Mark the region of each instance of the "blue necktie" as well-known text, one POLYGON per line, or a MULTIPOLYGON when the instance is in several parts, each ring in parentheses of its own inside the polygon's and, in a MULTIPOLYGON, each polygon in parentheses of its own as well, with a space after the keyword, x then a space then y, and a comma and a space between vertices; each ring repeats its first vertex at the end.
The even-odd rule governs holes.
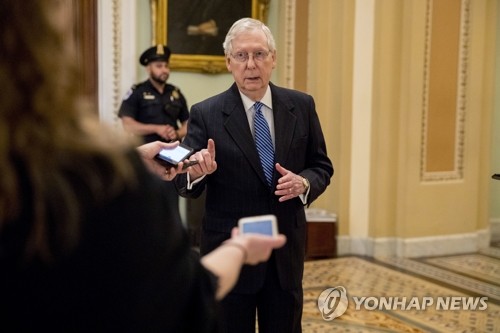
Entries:
POLYGON ((270 187, 272 183, 273 174, 274 170, 274 150, 269 128, 268 124, 263 115, 261 109, 263 104, 257 101, 254 105, 255 112, 254 121, 254 131, 256 146, 267 182, 270 187))

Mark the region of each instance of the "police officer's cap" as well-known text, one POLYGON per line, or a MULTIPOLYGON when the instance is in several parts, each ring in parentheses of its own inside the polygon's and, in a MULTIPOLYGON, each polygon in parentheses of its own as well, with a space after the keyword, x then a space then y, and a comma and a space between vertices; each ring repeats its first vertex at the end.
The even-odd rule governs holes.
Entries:
POLYGON ((139 60, 141 65, 145 66, 149 64, 151 62, 160 60, 161 61, 167 61, 168 63, 170 56, 171 52, 169 48, 165 45, 158 44, 158 45, 152 47, 143 52, 139 60))

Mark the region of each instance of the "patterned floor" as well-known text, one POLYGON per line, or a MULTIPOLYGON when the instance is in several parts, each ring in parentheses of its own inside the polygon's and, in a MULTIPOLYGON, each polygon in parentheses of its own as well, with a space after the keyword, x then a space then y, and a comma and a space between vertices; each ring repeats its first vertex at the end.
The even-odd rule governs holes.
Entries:
MULTIPOLYGON (((370 258, 347 257, 325 260, 309 261, 305 263, 303 333, 322 332, 463 332, 500 332, 500 248, 492 247, 478 253, 443 257, 414 259, 388 258, 374 260, 370 258), (331 320, 324 320, 318 306, 318 301, 325 289, 343 286, 347 292, 347 310, 340 316, 331 320)), ((331 303, 325 310, 331 310, 341 303, 331 303)))

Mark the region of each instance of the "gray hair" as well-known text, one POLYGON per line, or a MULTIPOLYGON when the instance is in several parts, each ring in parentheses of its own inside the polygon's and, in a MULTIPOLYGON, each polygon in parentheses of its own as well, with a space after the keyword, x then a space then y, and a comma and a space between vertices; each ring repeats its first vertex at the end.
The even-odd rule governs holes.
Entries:
POLYGON ((258 20, 251 18, 242 18, 234 23, 228 32, 222 45, 226 56, 232 53, 232 42, 236 37, 242 33, 247 32, 258 30, 263 31, 267 38, 267 42, 269 51, 274 52, 276 48, 274 38, 269 28, 265 24, 258 20))

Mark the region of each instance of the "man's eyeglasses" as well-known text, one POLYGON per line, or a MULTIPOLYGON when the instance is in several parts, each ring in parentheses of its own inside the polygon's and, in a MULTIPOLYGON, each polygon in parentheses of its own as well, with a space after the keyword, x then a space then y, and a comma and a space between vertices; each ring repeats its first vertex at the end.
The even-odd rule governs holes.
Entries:
POLYGON ((251 53, 254 61, 264 61, 268 56, 270 52, 265 50, 259 50, 252 53, 244 52, 243 51, 232 54, 230 55, 238 62, 247 62, 250 56, 251 53))

